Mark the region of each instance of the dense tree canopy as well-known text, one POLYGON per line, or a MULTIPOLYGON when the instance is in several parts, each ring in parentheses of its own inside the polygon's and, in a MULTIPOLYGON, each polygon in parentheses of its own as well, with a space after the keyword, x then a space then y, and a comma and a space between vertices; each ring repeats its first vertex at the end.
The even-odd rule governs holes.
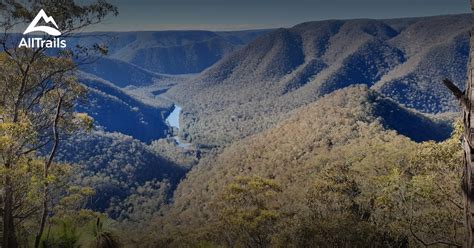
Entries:
POLYGON ((347 247, 366 247, 381 246, 398 247, 448 244, 454 246, 462 245, 462 192, 459 184, 462 168, 460 164, 461 151, 459 126, 448 140, 439 143, 433 142, 416 143, 392 131, 388 131, 381 126, 381 120, 373 115, 374 102, 378 101, 371 91, 363 87, 351 87, 337 92, 301 110, 276 128, 234 144, 215 157, 202 160, 179 186, 174 197, 175 202, 165 216, 156 218, 155 235, 164 237, 161 241, 168 245, 177 245, 186 241, 190 243, 201 242, 227 246, 231 244, 241 246, 254 243, 256 239, 264 243, 263 247, 347 247))
POLYGON ((2 167, 2 189, 3 247, 17 247, 20 241, 22 246, 28 246, 30 238, 34 237, 34 247, 39 247, 47 220, 51 213, 52 203, 56 201, 57 195, 53 195, 53 191, 61 188, 57 184, 61 176, 57 171, 65 170, 65 166, 59 165, 55 159, 62 135, 78 128, 90 126, 90 120, 87 116, 75 113, 74 108, 76 102, 84 92, 84 88, 79 84, 75 77, 76 61, 82 56, 87 57, 90 51, 103 51, 100 46, 85 48, 77 47, 77 51, 67 50, 56 52, 54 56, 43 48, 18 48, 12 32, 18 24, 32 21, 40 9, 45 9, 50 15, 54 15, 62 32, 62 37, 67 37, 80 28, 99 22, 109 13, 117 13, 116 8, 104 1, 99 0, 88 5, 78 5, 73 0, 63 1, 60 5, 55 1, 22 1, 8 0, 0 3, 1 19, 0 26, 3 30, 0 42, 2 49, 0 56, 0 65, 2 72, 0 79, 0 131, 1 135, 0 159, 2 167))

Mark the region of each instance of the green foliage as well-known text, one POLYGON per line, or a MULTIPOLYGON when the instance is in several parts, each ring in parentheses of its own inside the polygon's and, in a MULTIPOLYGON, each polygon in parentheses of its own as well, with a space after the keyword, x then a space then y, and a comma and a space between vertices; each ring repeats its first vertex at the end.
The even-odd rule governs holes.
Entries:
POLYGON ((80 238, 80 234, 78 232, 76 224, 70 220, 61 220, 63 221, 58 221, 57 226, 52 230, 48 230, 47 238, 42 240, 42 247, 61 247, 76 248, 80 247, 79 242, 80 238))
MULTIPOLYGON (((69 36, 73 31, 101 21, 109 13, 117 14, 116 8, 105 1, 101 0, 85 5, 79 5, 70 0, 60 2, 36 0, 30 1, 3 1, 0 8, 2 35, 0 44, 3 48, 0 54, 0 65, 2 72, 0 79, 0 157, 2 189, 3 243, 4 247, 19 247, 19 242, 24 246, 29 246, 30 238, 34 237, 34 247, 39 247, 48 217, 52 214, 51 209, 65 193, 63 189, 64 183, 69 180, 70 166, 59 163, 55 160, 58 146, 63 135, 82 129, 89 129, 92 121, 86 115, 75 113, 75 103, 85 95, 85 89, 76 79, 76 61, 83 61, 92 50, 78 47, 77 52, 62 51, 53 56, 46 53, 45 48, 18 48, 11 43, 11 36, 17 25, 32 21, 40 9, 45 9, 59 24, 63 38, 69 36)), ((63 241, 70 245, 74 238, 73 231, 65 225, 63 235, 63 241)))
POLYGON ((62 216, 60 217, 55 215, 46 229, 41 241, 41 246, 45 248, 61 248, 65 247, 69 248, 82 247, 120 247, 118 239, 111 230, 110 225, 111 221, 106 219, 102 214, 84 210, 76 212, 76 215, 62 216), (105 221, 107 224, 103 225, 105 221))
POLYGON ((346 146, 329 152, 324 160, 329 161, 316 177, 307 196, 309 215, 301 219, 301 226, 306 238, 310 232, 311 243, 330 244, 338 247, 350 244, 354 247, 364 247, 368 244, 378 244, 382 246, 415 246, 427 244, 445 244, 458 245, 462 244, 462 193, 459 185, 461 174, 460 158, 461 152, 459 141, 460 130, 458 127, 450 139, 440 143, 428 142, 417 144, 405 142, 396 137, 382 141, 366 140, 350 148, 346 146))
POLYGON ((172 191, 186 173, 187 169, 164 158, 151 147, 131 137, 118 133, 108 133, 100 131, 93 131, 89 133, 80 133, 69 137, 62 145, 58 152, 58 159, 62 161, 69 161, 75 164, 73 182, 83 186, 93 188, 96 192, 84 206, 95 211, 104 212, 114 219, 134 222, 148 220, 169 202, 172 195, 172 191))
MULTIPOLYGON (((36 0, 32 1, 26 0, 18 0, 14 1, 8 1, 4 4, 0 5, 0 11, 3 11, 4 22, 0 22, 0 27, 6 28, 11 28, 17 23, 30 23, 36 15, 40 9, 44 9, 49 14, 54 16, 56 22, 62 32, 63 36, 81 28, 101 22, 107 15, 118 15, 118 11, 116 7, 104 0, 100 0, 90 1, 88 5, 76 3, 74 0, 66 0, 59 4, 55 1, 50 1, 36 0)), ((106 49, 107 48, 100 48, 106 50, 106 49)))
POLYGON ((54 161, 54 143, 58 140, 53 133, 68 133, 84 127, 85 115, 76 120, 73 108, 74 102, 83 94, 83 88, 70 73, 58 73, 57 70, 64 71, 70 71, 73 67, 72 58, 51 58, 43 54, 32 55, 33 51, 25 51, 16 58, 13 58, 4 53, 0 54, 0 63, 4 70, 2 79, 4 83, 0 87, 0 93, 3 97, 0 125, 0 164, 2 164, 1 175, 3 185, 14 190, 11 196, 18 204, 12 209, 12 205, 6 204, 1 209, 13 210, 12 217, 19 220, 17 227, 18 231, 27 233, 22 237, 22 242, 26 242, 33 234, 39 221, 36 216, 46 201, 48 205, 54 203, 51 194, 62 195, 63 191, 62 187, 69 178, 72 166, 54 161), (25 77, 25 71, 21 67, 17 67, 15 63, 22 63, 31 56, 37 57, 27 66, 32 74, 25 77))
POLYGON ((94 239, 92 242, 91 247, 94 248, 116 248, 120 247, 120 245, 118 241, 116 236, 110 231, 107 230, 104 226, 104 224, 100 218, 97 218, 97 220, 92 230, 94 239))
POLYGON ((198 152, 194 150, 188 149, 190 150, 184 150, 176 144, 174 139, 169 138, 167 139, 163 139, 157 140, 152 142, 150 146, 156 153, 168 160, 173 162, 178 165, 185 168, 190 168, 198 162, 198 152))
POLYGON ((399 247, 450 244, 455 247, 462 243, 462 193, 459 185, 462 167, 460 163, 461 152, 459 124, 450 139, 439 143, 431 142, 416 143, 405 137, 385 129, 379 119, 373 116, 370 91, 355 87, 340 91, 300 110, 286 121, 275 128, 235 143, 218 155, 204 159, 190 171, 175 193, 175 201, 163 218, 157 219, 155 233, 165 245, 174 246, 204 242, 230 247, 260 246, 265 247, 399 247), (273 183, 278 185, 278 191, 272 188, 273 183))
POLYGON ((276 233, 278 221, 281 217, 275 201, 278 193, 281 192, 281 188, 275 181, 258 177, 253 178, 249 177, 238 177, 234 182, 228 185, 215 204, 219 221, 217 228, 225 239, 225 243, 245 247, 267 247, 271 242, 272 235, 276 233))

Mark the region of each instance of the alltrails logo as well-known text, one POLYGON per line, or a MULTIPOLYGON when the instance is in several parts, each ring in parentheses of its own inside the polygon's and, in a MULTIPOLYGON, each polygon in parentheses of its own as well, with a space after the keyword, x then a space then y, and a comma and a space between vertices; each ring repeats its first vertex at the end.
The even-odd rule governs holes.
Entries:
MULTIPOLYGON (((55 21, 53 17, 47 15, 42 8, 37 15, 26 29, 23 34, 25 35, 34 32, 43 32, 48 34, 52 36, 60 36, 61 34, 55 21), (37 26, 41 19, 47 24, 52 23, 56 28, 48 26, 37 26)), ((66 48, 66 41, 59 38, 55 38, 51 40, 50 39, 36 38, 23 38, 20 42, 19 47, 34 48, 66 48)))

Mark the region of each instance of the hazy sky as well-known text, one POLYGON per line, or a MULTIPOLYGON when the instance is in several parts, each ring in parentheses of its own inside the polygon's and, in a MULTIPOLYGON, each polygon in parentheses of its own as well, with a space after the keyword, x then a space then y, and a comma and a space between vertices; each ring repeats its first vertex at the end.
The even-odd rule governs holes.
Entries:
MULTIPOLYGON (((469 0, 108 0, 119 8, 120 15, 115 18, 109 18, 99 26, 95 27, 96 30, 118 31, 141 30, 196 29, 221 30, 250 29, 276 27, 289 27, 302 22, 308 21, 330 19, 371 18, 388 18, 422 16, 462 13, 470 12, 469 0)), ((85 3, 92 0, 81 0, 85 3)))

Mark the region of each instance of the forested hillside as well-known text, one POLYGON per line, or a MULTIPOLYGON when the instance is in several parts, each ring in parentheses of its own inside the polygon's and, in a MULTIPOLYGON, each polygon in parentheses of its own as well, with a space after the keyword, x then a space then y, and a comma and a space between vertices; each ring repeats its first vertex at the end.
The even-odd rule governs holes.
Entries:
MULTIPOLYGON (((153 149, 137 140, 119 133, 110 133, 99 131, 95 131, 91 133, 80 133, 69 138, 61 148, 58 159, 76 164, 74 182, 80 185, 91 187, 97 192, 88 203, 87 207, 97 211, 101 211, 116 219, 131 219, 135 221, 144 220, 152 213, 157 213, 163 206, 169 202, 173 191, 192 163, 192 161, 187 163, 164 158, 153 149)), ((172 145, 161 144, 161 149, 165 151, 172 150, 172 145)))
POLYGON ((79 170, 74 180, 80 185, 93 188, 97 191, 87 206, 106 213, 120 223, 118 229, 127 245, 147 244, 180 247, 184 244, 224 245, 230 243, 245 246, 274 246, 289 244, 299 247, 317 244, 323 245, 364 247, 370 244, 398 247, 443 239, 459 245, 460 219, 458 179, 460 175, 456 166, 459 148, 456 135, 441 143, 427 142, 431 140, 440 142, 450 137, 452 120, 431 115, 454 110, 457 105, 439 83, 444 75, 462 84, 467 56, 467 32, 470 19, 463 15, 398 20, 358 20, 313 22, 268 32, 174 33, 159 33, 120 34, 123 40, 110 47, 109 56, 82 68, 82 82, 89 88, 89 103, 77 108, 90 114, 102 130, 70 139, 61 151, 61 160, 77 163, 79 170), (164 119, 174 101, 183 106, 181 134, 201 150, 183 150, 170 139, 160 139, 172 134, 164 119), (215 41, 220 58, 200 62, 188 54, 206 55, 191 50, 200 47, 202 38, 211 48, 215 41), (183 73, 172 68, 181 68, 187 72, 202 72, 196 75, 176 76, 158 73, 183 73), (440 27, 444 35, 429 35, 426 25, 432 29, 440 27), (184 64, 181 54, 192 60, 192 64, 184 64), (436 192, 438 182, 445 184, 441 193, 436 192), (400 194, 408 194, 406 200, 400 201, 400 194), (135 55, 146 52, 151 57, 135 55), (164 60, 169 67, 159 67, 164 60), (115 131, 132 136, 108 133, 115 131), (229 43, 234 48, 224 49, 229 43))
POLYGON ((228 56, 186 83, 181 84, 169 90, 169 95, 185 105, 184 122, 193 142, 208 145, 224 145, 264 130, 285 119, 292 110, 305 105, 332 91, 354 84, 364 84, 392 98, 398 103, 425 113, 439 113, 457 110, 456 102, 440 83, 444 77, 450 78, 461 87, 464 83, 468 52, 468 33, 471 22, 470 15, 447 16, 392 20, 357 20, 312 22, 300 24, 288 29, 279 29, 261 36, 242 49, 228 56))
POLYGON ((165 137, 169 132, 168 128, 164 122, 164 117, 171 110, 172 101, 167 98, 156 99, 153 92, 165 91, 183 80, 179 77, 159 73, 174 74, 195 73, 201 71, 210 66, 227 54, 239 48, 268 31, 263 29, 254 31, 217 32, 201 31, 169 31, 157 32, 93 33, 70 38, 70 43, 86 47, 97 43, 107 47, 107 56, 92 58, 88 62, 79 65, 79 70, 86 73, 81 73, 81 82, 89 88, 88 101, 79 104, 77 110, 86 112, 94 118, 97 125, 110 132, 119 132, 149 143, 154 140, 165 137))
POLYGON ((459 104, 442 85, 441 80, 448 77, 459 86, 464 85, 469 54, 469 33, 472 24, 471 15, 459 15, 383 20, 362 19, 307 22, 288 28, 236 31, 168 31, 75 33, 119 13, 116 7, 102 0, 80 4, 65 0, 60 6, 53 1, 30 0, 0 2, 0 17, 6 17, 0 42, 0 179, 0 203, 2 247, 109 247, 394 247, 463 246, 463 206, 460 121, 456 119, 459 104), (17 40, 23 37, 13 26, 30 22, 42 7, 48 12, 46 23, 54 16, 68 45, 68 50, 18 48, 17 40))
POLYGON ((198 73, 210 66, 228 54, 246 44, 262 34, 269 32, 266 30, 253 30, 249 31, 222 32, 200 31, 168 31, 146 32, 111 32, 87 34, 70 40, 74 43, 84 46, 97 43, 106 45, 111 58, 130 63, 145 69, 156 73, 171 74, 177 74, 198 73))
POLYGON ((173 203, 163 217, 156 217, 156 225, 148 230, 156 233, 166 245, 202 242, 217 245, 230 243, 245 246, 268 246, 313 247, 319 245, 329 247, 405 246, 417 244, 417 240, 409 231, 413 230, 422 241, 446 240, 455 244, 463 240, 457 238, 461 230, 462 211, 458 207, 462 199, 459 184, 461 169, 458 165, 460 150, 457 133, 449 140, 438 144, 431 142, 417 143, 385 127, 386 117, 382 113, 400 112, 400 107, 365 86, 353 86, 335 92, 310 105, 300 108, 286 120, 274 128, 232 144, 220 154, 203 160, 191 170, 175 192, 173 203))
POLYGON ((93 118, 96 126, 100 126, 105 130, 111 132, 120 132, 124 134, 132 136, 144 142, 149 143, 154 140, 165 137, 168 132, 168 127, 164 120, 164 114, 168 112, 167 107, 158 107, 149 105, 131 96, 121 89, 113 85, 112 83, 96 77, 92 75, 82 73, 80 80, 88 89, 86 100, 77 105, 77 111, 88 113, 93 118))
POLYGON ((94 63, 90 63, 82 65, 79 67, 81 71, 91 74, 113 83, 116 86, 122 88, 128 86, 145 86, 153 84, 157 82, 162 81, 168 79, 167 76, 151 72, 129 63, 119 60, 108 57, 99 57, 94 59, 94 63))

